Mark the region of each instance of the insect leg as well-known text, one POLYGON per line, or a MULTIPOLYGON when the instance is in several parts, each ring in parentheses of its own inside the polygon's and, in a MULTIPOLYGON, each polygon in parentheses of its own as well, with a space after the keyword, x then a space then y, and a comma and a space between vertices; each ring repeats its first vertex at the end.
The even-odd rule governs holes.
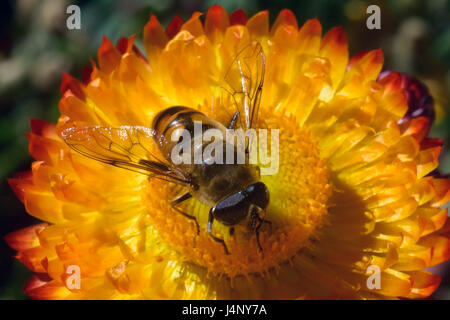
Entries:
POLYGON ((212 227, 214 219, 213 213, 210 211, 209 215, 207 231, 209 234, 213 239, 214 240, 222 245, 226 254, 229 255, 229 252, 225 243, 224 240, 217 237, 212 234, 212 227))
POLYGON ((184 201, 189 199, 192 198, 192 195, 188 192, 170 202, 173 209, 187 218, 192 220, 195 222, 197 230, 196 236, 195 235, 194 241, 194 243, 197 236, 198 236, 200 232, 200 230, 198 222, 196 218, 196 217, 190 215, 177 208, 177 204, 178 205, 184 201))
POLYGON ((233 115, 227 127, 229 129, 234 129, 236 125, 239 115, 240 114, 239 111, 236 111, 233 115))
POLYGON ((258 224, 255 229, 256 239, 258 247, 260 251, 264 258, 264 255, 262 247, 260 242, 259 231, 261 226, 263 222, 262 218, 261 220, 260 218, 258 221, 258 224))
POLYGON ((259 233, 261 227, 264 222, 269 223, 271 227, 271 222, 263 219, 259 216, 258 211, 258 207, 253 207, 251 213, 251 228, 255 230, 256 239, 258 247, 262 255, 264 256, 262 247, 260 241, 259 233))

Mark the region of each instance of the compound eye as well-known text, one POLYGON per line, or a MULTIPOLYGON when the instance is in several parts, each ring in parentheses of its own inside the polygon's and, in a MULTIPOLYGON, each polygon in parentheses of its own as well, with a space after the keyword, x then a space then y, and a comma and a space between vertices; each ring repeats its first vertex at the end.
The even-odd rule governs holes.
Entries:
POLYGON ((264 183, 260 182, 258 182, 251 185, 246 188, 246 192, 248 195, 248 202, 261 208, 261 209, 265 209, 267 206, 269 202, 269 193, 267 188, 264 183))
POLYGON ((226 225, 232 225, 236 224, 246 217, 248 210, 248 204, 246 196, 243 192, 237 192, 224 199, 217 204, 214 208, 214 214, 215 218, 221 222, 226 225))
POLYGON ((217 211, 218 210, 235 210, 245 206, 245 195, 241 192, 237 192, 219 202, 216 206, 216 213, 217 211))

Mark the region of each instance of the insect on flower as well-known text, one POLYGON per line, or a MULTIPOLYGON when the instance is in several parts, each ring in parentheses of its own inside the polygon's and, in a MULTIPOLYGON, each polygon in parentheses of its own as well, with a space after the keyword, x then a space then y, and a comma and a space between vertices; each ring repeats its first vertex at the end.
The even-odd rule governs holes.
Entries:
MULTIPOLYGON (((269 202, 269 192, 265 184, 260 181, 259 167, 249 163, 251 138, 247 137, 244 142, 245 162, 219 163, 206 158, 199 162, 194 161, 195 152, 191 154, 193 160, 176 164, 173 160, 172 151, 182 139, 182 133, 186 130, 194 139, 190 139, 191 149, 201 152, 212 143, 221 144, 225 150, 239 154, 238 145, 227 146, 230 142, 225 140, 204 142, 203 135, 210 129, 216 129, 223 133, 223 138, 227 129, 242 128, 244 132, 255 127, 264 82, 265 58, 261 45, 255 41, 242 49, 235 58, 225 75, 223 88, 232 98, 236 109, 227 126, 208 117, 200 111, 183 106, 173 106, 161 111, 155 117, 151 128, 135 126, 122 126, 117 128, 96 126, 70 127, 62 131, 62 137, 71 148, 88 157, 110 165, 134 171, 186 187, 189 190, 171 201, 171 206, 178 212, 195 223, 198 235, 201 231, 196 217, 178 208, 181 203, 194 197, 210 207, 207 229, 208 234, 217 242, 221 244, 226 254, 229 252, 224 240, 214 235, 212 227, 215 220, 230 228, 230 234, 234 233, 234 226, 247 219, 250 229, 255 233, 258 247, 262 254, 259 236, 260 227, 265 223, 270 225, 270 221, 265 220, 264 212, 269 202), (153 140, 164 160, 150 150, 153 140), (201 123, 200 137, 194 130, 194 122, 201 123)), ((222 158, 229 158, 224 153, 222 158)))

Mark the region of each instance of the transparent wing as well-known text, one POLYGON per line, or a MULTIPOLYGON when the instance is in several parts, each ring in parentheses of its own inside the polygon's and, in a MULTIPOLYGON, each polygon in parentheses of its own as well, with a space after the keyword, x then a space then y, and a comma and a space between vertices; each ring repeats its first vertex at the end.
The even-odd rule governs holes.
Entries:
POLYGON ((237 110, 239 114, 238 124, 245 130, 252 128, 256 125, 263 86, 264 82, 265 68, 265 56, 262 47, 258 42, 254 41, 242 49, 234 59, 231 64, 224 77, 224 82, 223 89, 230 94, 237 110))
POLYGON ((152 129, 146 127, 136 126, 123 126, 116 128, 111 127, 89 126, 78 127, 74 126, 65 129, 61 132, 61 136, 69 147, 81 154, 94 160, 114 166, 172 182, 190 184, 190 181, 168 163, 159 160, 151 150, 155 148, 153 140, 154 133, 152 129))

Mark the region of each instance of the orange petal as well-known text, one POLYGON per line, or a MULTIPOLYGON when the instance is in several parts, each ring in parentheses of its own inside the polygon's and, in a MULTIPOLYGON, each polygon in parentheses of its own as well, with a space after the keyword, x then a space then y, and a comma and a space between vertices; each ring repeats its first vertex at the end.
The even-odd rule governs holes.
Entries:
POLYGON ((413 285, 413 278, 409 275, 405 273, 400 272, 393 269, 387 269, 381 273, 381 288, 375 292, 391 297, 405 296, 410 293, 413 285))
POLYGON ((13 191, 18 199, 22 202, 24 202, 24 197, 27 189, 33 186, 32 179, 11 178, 13 179, 7 179, 8 183, 10 187, 13 191))
POLYGON ((237 24, 242 25, 246 25, 247 21, 248 21, 248 17, 246 13, 243 9, 237 9, 231 14, 229 18, 230 20, 230 25, 234 25, 237 24))
POLYGON ((62 115, 68 116, 70 119, 82 121, 91 122, 96 120, 96 116, 91 107, 83 101, 76 97, 70 90, 65 92, 64 96, 61 98, 58 104, 58 107, 62 115))
POLYGON ((163 49, 168 41, 168 38, 163 28, 155 16, 152 14, 148 23, 145 25, 143 33, 143 39, 148 59, 150 60, 155 55, 155 51, 159 51, 163 49))
POLYGON ((70 291, 64 287, 56 283, 46 274, 35 274, 30 278, 26 284, 24 289, 24 293, 33 299, 54 300, 62 299, 68 295, 70 291))
POLYGON ((168 38, 168 39, 172 39, 181 29, 181 28, 184 23, 184 21, 178 14, 171 20, 166 29, 166 34, 168 38))
POLYGON ((436 197, 433 201, 433 206, 438 207, 440 207, 444 205, 449 201, 450 201, 450 179, 434 179, 433 182, 434 188, 437 196, 436 197))
POLYGON ((432 254, 432 258, 429 267, 437 265, 442 263, 450 259, 450 238, 443 236, 432 234, 420 239, 418 243, 419 245, 431 247, 433 249, 432 254))
POLYGON ((417 117, 419 118, 414 118, 401 124, 400 128, 404 135, 412 135, 419 143, 425 137, 429 130, 430 124, 430 120, 426 117, 417 117))
MULTIPOLYGON (((356 59, 350 60, 349 66, 343 80, 343 85, 337 94, 350 98, 361 98, 366 97, 372 92, 370 91, 382 92, 384 87, 380 84, 376 83, 376 85, 372 83, 377 77, 381 70, 384 60, 382 51, 380 49, 376 50, 373 50, 362 55, 356 59)), ((398 121, 406 111, 407 105, 404 104, 404 95, 398 92, 394 92, 378 98, 381 108, 378 108, 379 115, 375 119, 374 127, 385 127, 388 119, 392 119, 392 114, 398 115, 398 121), (393 94, 399 94, 400 96, 392 98, 393 94), (395 108, 391 108, 393 104, 395 108), (383 111, 385 114, 383 117, 383 111)))
POLYGON ((295 27, 293 28, 298 29, 297 19, 296 18, 292 11, 288 9, 283 9, 279 14, 271 28, 271 35, 275 34, 276 30, 281 26, 289 25, 295 27))
MULTIPOLYGON (((402 77, 400 73, 396 72, 391 72, 386 74, 379 78, 378 78, 377 82, 385 86, 385 90, 390 91, 398 91, 403 89, 401 88, 402 82, 402 77)), ((364 51, 359 53, 359 55, 354 56, 349 64, 349 66, 350 66, 363 56, 368 51, 364 51)))
POLYGON ((426 175, 435 169, 436 169, 439 163, 438 161, 438 157, 443 147, 439 146, 437 147, 429 148, 425 150, 420 151, 416 160, 417 162, 417 176, 420 178, 426 175))
POLYGON ((378 76, 380 72, 384 62, 384 57, 383 53, 381 49, 378 49, 359 54, 351 58, 349 65, 349 69, 358 68, 362 73, 366 81, 371 80, 375 80, 378 76))
POLYGON ((433 232, 442 228, 445 224, 447 220, 447 209, 429 208, 418 208, 418 213, 423 220, 424 224, 423 230, 421 236, 423 237, 433 232))
POLYGON ((197 37, 204 34, 203 26, 201 21, 200 18, 203 14, 199 12, 194 12, 189 20, 185 23, 183 25, 180 30, 185 30, 195 37, 197 37))
POLYGON ((84 100, 85 100, 85 96, 84 87, 81 83, 70 75, 66 73, 63 73, 62 77, 62 81, 60 87, 60 92, 62 96, 67 90, 71 90, 79 99, 84 100))
POLYGON ((39 239, 37 235, 38 232, 43 229, 49 224, 46 223, 43 223, 35 225, 7 234, 4 238, 10 247, 17 251, 26 250, 34 247, 39 245, 39 239))
POLYGON ((327 58, 331 62, 330 76, 332 81, 333 87, 337 87, 341 80, 345 72, 348 62, 348 44, 346 35, 342 27, 335 27, 326 33, 322 41, 320 52, 320 55, 327 58))
POLYGON ((440 277, 429 272, 421 270, 422 271, 416 271, 408 272, 409 276, 410 274, 414 280, 413 288, 411 289, 411 293, 406 297, 411 298, 424 298, 430 296, 439 286, 441 281, 440 277))
POLYGON ((98 51, 98 62, 101 70, 108 73, 110 72, 119 64, 121 55, 119 51, 115 48, 111 42, 107 37, 103 37, 103 41, 98 51))
POLYGON ((304 25, 300 29, 298 35, 299 42, 298 46, 298 50, 300 53, 311 54, 316 54, 320 47, 321 39, 322 27, 318 19, 314 18, 306 21, 304 25))
POLYGON ((264 10, 259 12, 253 16, 248 20, 246 25, 251 35, 258 39, 267 36, 269 32, 269 14, 267 10, 264 10))
POLYGON ((223 35, 229 25, 229 20, 228 15, 226 11, 221 5, 215 4, 209 8, 206 15, 205 24, 205 32, 207 36, 211 39, 216 39, 217 36, 221 34, 223 35))

